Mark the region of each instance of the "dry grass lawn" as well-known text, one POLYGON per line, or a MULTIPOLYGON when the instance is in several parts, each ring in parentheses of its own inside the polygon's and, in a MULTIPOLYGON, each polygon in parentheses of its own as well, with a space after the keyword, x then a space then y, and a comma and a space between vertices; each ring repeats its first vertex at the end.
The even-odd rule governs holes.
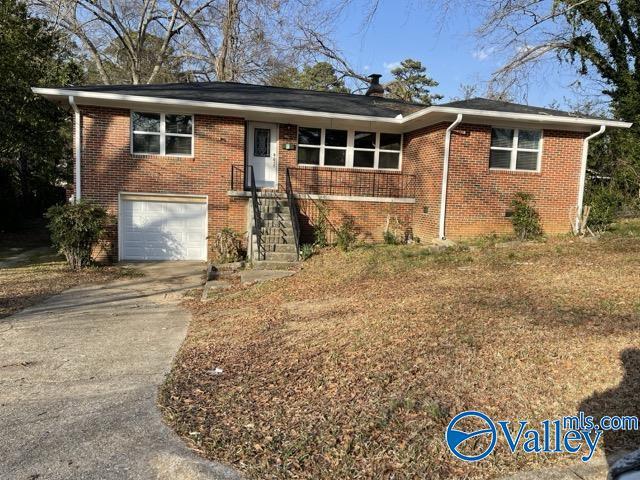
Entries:
MULTIPOLYGON (((543 243, 504 244, 485 241, 474 247, 433 254, 420 245, 362 247, 346 254, 332 249, 312 258, 296 276, 256 286, 228 291, 209 303, 190 302, 195 319, 160 398, 167 421, 206 457, 232 463, 251 478, 492 478, 520 470, 577 460, 569 455, 512 455, 501 442, 491 457, 472 465, 456 460, 444 445, 444 431, 453 414, 475 408, 497 419, 534 421, 574 414, 580 408, 593 415, 637 414, 640 397, 640 225, 628 222, 595 242, 556 237, 543 243), (220 376, 209 372, 216 367, 224 369, 220 376)), ((610 451, 640 446, 637 433, 605 437, 604 446, 610 451)))

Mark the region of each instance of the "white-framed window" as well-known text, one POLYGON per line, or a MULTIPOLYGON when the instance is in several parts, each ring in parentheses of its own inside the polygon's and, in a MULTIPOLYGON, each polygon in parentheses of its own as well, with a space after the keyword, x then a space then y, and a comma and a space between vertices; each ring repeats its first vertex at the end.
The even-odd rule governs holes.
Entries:
POLYGON ((494 169, 520 170, 523 171, 539 171, 542 149, 542 131, 534 129, 522 129, 494 127, 491 132, 491 144, 490 151, 489 168, 494 169))
POLYGON ((308 166, 318 166, 372 169, 401 170, 401 160, 402 134, 350 130, 299 126, 298 131, 298 164, 308 166))
POLYGON ((151 154, 171 156, 193 156, 193 115, 182 114, 137 112, 131 111, 131 151, 135 154, 151 154))

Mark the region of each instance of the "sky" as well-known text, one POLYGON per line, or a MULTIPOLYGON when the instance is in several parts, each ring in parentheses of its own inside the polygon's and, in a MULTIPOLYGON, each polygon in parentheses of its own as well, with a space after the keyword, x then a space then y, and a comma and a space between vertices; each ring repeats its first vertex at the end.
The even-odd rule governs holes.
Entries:
MULTIPOLYGON (((427 73, 441 84, 432 91, 446 96, 441 102, 451 101, 453 97, 461 97, 460 84, 478 84, 490 78, 492 72, 499 68, 508 55, 493 48, 480 48, 473 33, 480 20, 462 9, 450 11, 443 23, 441 12, 435 11, 425 1, 405 0, 382 0, 373 21, 364 30, 362 26, 364 6, 367 2, 363 0, 363 10, 359 12, 356 4, 350 8, 338 24, 335 42, 357 71, 383 74, 382 82, 390 80, 389 71, 406 58, 420 60, 427 69, 427 73)), ((526 102, 532 105, 547 106, 555 101, 564 107, 567 100, 576 97, 569 86, 574 76, 567 70, 554 65, 529 83, 526 102)), ((480 86, 479 95, 485 90, 480 86)))

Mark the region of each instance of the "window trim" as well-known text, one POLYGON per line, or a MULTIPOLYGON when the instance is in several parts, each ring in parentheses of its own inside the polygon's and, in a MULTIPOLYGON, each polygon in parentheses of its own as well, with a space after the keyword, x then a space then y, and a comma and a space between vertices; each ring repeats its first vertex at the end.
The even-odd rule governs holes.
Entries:
POLYGON ((541 169, 544 133, 544 129, 528 128, 523 128, 504 126, 491 126, 491 130, 496 129, 504 129, 513 130, 514 133, 511 147, 495 147, 490 145, 490 153, 488 161, 489 170, 494 171, 522 172, 527 173, 540 173, 541 169), (540 137, 537 149, 522 148, 518 148, 519 130, 540 131, 540 137), (517 159, 517 154, 519 151, 526 152, 537 152, 537 158, 536 169, 531 170, 527 169, 516 169, 517 159), (503 151, 510 151, 510 164, 509 168, 499 167, 492 167, 490 166, 492 150, 503 151))
POLYGON ((358 129, 348 129, 336 127, 330 127, 330 128, 306 125, 297 125, 296 130, 296 165, 301 167, 318 168, 347 169, 367 171, 377 170, 391 172, 402 172, 402 165, 404 134, 393 132, 383 132, 374 130, 358 129), (347 143, 346 147, 325 146, 326 130, 341 130, 347 132, 347 143), (321 129, 320 141, 320 145, 302 144, 298 143, 300 128, 321 129), (318 165, 310 164, 298 163, 298 150, 300 147, 307 148, 317 148, 320 152, 318 165), (342 150, 346 150, 345 166, 324 165, 325 156, 325 149, 342 150), (354 147, 355 131, 362 132, 369 132, 375 134, 375 143, 376 147, 372 149, 354 147), (354 151, 374 151, 374 167, 358 167, 353 165, 354 151), (380 149, 380 139, 381 133, 387 133, 400 135, 400 150, 380 149), (398 164, 398 168, 379 168, 379 156, 380 152, 395 153, 399 153, 398 164))
POLYGON ((162 112, 139 109, 134 110, 130 110, 130 152, 132 155, 147 156, 152 155, 159 156, 185 158, 193 158, 195 149, 195 117, 193 114, 176 112, 162 112), (155 132, 134 131, 133 113, 160 114, 160 132, 155 132), (191 117, 192 130, 192 134, 172 133, 166 133, 166 115, 179 115, 191 117), (160 150, 158 153, 152 152, 134 152, 134 135, 156 135, 160 137, 160 150), (191 137, 191 154, 166 154, 166 136, 181 137, 191 137))

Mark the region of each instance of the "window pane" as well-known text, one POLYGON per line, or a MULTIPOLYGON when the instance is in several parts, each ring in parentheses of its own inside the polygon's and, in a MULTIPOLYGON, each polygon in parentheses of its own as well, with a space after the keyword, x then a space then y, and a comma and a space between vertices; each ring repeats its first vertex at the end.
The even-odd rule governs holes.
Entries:
POLYGON ((337 130, 327 129, 325 132, 325 146, 346 147, 347 145, 347 131, 341 130, 337 130))
POLYGON ((160 136, 151 134, 133 134, 133 153, 147 153, 160 154, 160 136))
POLYGON ((519 151, 517 154, 516 165, 516 169, 523 170, 536 170, 537 166, 538 152, 523 152, 519 151))
POLYGON ((299 144, 316 145, 320 145, 321 129, 317 128, 311 128, 299 127, 298 142, 299 144))
POLYGON ((179 137, 166 135, 166 143, 165 147, 167 155, 175 154, 176 155, 191 155, 191 137, 179 137))
POLYGON ((346 150, 325 149, 325 153, 324 164, 330 166, 346 166, 346 150))
POLYGON ((384 169, 398 169, 399 165, 399 160, 400 154, 391 152, 379 152, 379 168, 384 169))
POLYGON ((490 168, 510 168, 511 155, 511 151, 503 150, 491 150, 490 160, 489 164, 490 168))
POLYGON ((538 149, 539 142, 540 138, 540 130, 519 130, 518 137, 518 148, 533 149, 538 149))
POLYGON ((510 148, 513 146, 513 142, 514 130, 510 129, 494 128, 491 134, 491 146, 496 147, 503 147, 510 148))
POLYGON ((319 165, 320 152, 320 148, 300 147, 298 149, 298 164, 319 165))
POLYGON ((166 132, 169 133, 192 134, 192 117, 189 115, 171 115, 167 114, 165 117, 166 125, 166 132))
POLYGON ((160 114, 146 113, 133 112, 132 114, 133 130, 135 131, 156 132, 160 132, 160 114))
POLYGON ((374 151, 360 151, 356 150, 354 153, 354 160, 353 162, 355 167, 359 167, 372 168, 374 167, 374 151))
POLYGON ((401 134, 392 134, 380 133, 380 149, 387 150, 400 150, 401 140, 401 134))
POLYGON ((270 157, 270 145, 271 141, 270 136, 271 130, 262 128, 255 128, 254 133, 254 151, 253 155, 256 157, 270 157))
POLYGON ((375 133, 369 132, 355 132, 354 145, 355 148, 364 148, 375 149, 375 133))

